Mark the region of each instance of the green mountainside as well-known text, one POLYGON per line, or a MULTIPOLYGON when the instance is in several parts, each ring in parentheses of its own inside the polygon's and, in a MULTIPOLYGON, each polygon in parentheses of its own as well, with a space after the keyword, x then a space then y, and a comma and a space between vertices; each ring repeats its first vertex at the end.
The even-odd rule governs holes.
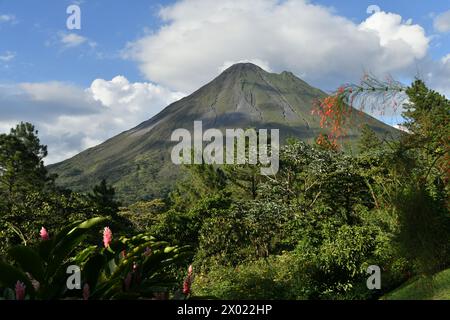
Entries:
MULTIPOLYGON (((58 174, 57 184, 79 191, 88 190, 102 179, 107 179, 115 188, 120 199, 126 202, 164 196, 170 191, 180 173, 179 168, 172 164, 170 156, 171 149, 176 143, 169 140, 174 129, 185 128, 192 132, 194 120, 203 120, 203 130, 210 128, 217 128, 222 130, 226 128, 280 128, 281 143, 288 137, 295 137, 310 142, 321 132, 327 132, 320 128, 320 118, 310 114, 315 100, 327 96, 324 92, 309 85, 291 73, 286 71, 279 74, 269 73, 257 66, 249 63, 240 63, 230 67, 212 81, 190 95, 168 106, 157 115, 135 127, 112 138, 97 146, 84 151, 72 158, 48 167, 50 172, 58 174)), ((366 114, 355 112, 353 117, 352 126, 348 131, 347 139, 351 142, 360 136, 361 124, 367 124, 380 135, 395 134, 397 130, 366 114)))

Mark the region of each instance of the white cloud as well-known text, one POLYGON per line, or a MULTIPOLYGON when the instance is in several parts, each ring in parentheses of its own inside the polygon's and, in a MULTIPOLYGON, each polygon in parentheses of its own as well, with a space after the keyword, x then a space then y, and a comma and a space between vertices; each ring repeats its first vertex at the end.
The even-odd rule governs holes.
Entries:
POLYGON ((91 48, 95 48, 97 45, 97 43, 88 39, 88 38, 81 36, 75 33, 66 33, 60 32, 59 35, 60 41, 64 48, 72 48, 80 46, 87 43, 91 48))
POLYGON ((424 29, 419 25, 412 25, 411 19, 402 24, 402 17, 399 15, 380 11, 374 14, 362 23, 360 24, 359 29, 365 31, 374 32, 379 39, 380 46, 392 50, 396 50, 402 47, 405 49, 405 53, 411 58, 415 58, 419 59, 425 56, 428 48, 429 40, 425 35, 424 29))
POLYGON ((427 65, 425 67, 427 73, 424 77, 428 85, 429 85, 434 89, 442 93, 448 98, 450 99, 450 53, 443 57, 440 61, 427 61, 427 65))
POLYGON ((143 112, 147 114, 156 114, 151 108, 151 106, 158 105, 165 106, 172 102, 181 98, 185 95, 178 92, 173 92, 163 87, 149 83, 130 83, 124 76, 118 76, 109 81, 98 79, 93 81, 91 87, 87 90, 95 100, 100 102, 104 106, 114 111, 121 113, 125 107, 130 114, 139 114, 143 112))
POLYGON ((9 62, 13 60, 16 56, 16 54, 12 52, 8 51, 6 52, 5 53, 0 55, 0 62, 9 62))
POLYGON ((444 64, 448 64, 446 63, 450 62, 450 54, 448 54, 444 56, 441 60, 441 62, 444 64))
POLYGON ((184 0, 163 8, 159 13, 164 23, 160 29, 141 38, 127 46, 124 56, 137 61, 143 74, 150 80, 176 90, 191 92, 210 80, 230 61, 262 61, 274 71, 288 70, 302 76, 308 81, 323 88, 332 88, 341 82, 358 79, 365 68, 380 73, 402 71, 413 68, 416 60, 424 57, 428 49, 428 39, 423 28, 409 21, 403 22, 402 17, 396 14, 383 12, 376 12, 360 24, 335 14, 331 9, 304 1, 249 0, 235 1, 184 0))
POLYGON ((71 33, 67 34, 61 33, 60 36, 61 43, 66 47, 70 48, 71 47, 75 47, 80 45, 87 41, 87 38, 76 34, 75 33, 71 33))
POLYGON ((49 156, 45 162, 52 163, 63 160, 79 152, 95 145, 152 117, 164 107, 184 96, 182 93, 171 91, 163 87, 149 83, 130 83, 124 76, 118 76, 109 81, 101 79, 94 80, 89 88, 84 89, 65 83, 58 82, 38 83, 25 83, 7 86, 0 86, 0 132, 8 132, 10 127, 21 121, 28 121, 34 123, 40 132, 41 139, 49 148, 49 156))
POLYGON ((435 30, 439 32, 445 33, 446 32, 450 32, 450 10, 447 11, 442 13, 435 17, 433 22, 435 30))

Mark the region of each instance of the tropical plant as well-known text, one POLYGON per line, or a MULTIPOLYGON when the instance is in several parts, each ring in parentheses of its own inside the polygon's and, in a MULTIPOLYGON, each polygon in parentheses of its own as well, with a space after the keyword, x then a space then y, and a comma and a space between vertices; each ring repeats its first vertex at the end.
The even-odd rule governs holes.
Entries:
MULTIPOLYGON (((41 231, 41 242, 35 247, 19 245, 8 249, 8 262, 0 260, 0 286, 5 288, 5 298, 14 297, 24 299, 60 299, 64 298, 105 299, 112 299, 137 297, 156 298, 169 298, 169 289, 176 293, 177 285, 174 275, 166 272, 177 263, 184 263, 189 254, 186 247, 174 247, 163 241, 157 241, 148 234, 139 234, 130 238, 124 237, 114 240, 111 230, 107 227, 103 229, 103 246, 94 245, 83 247, 83 242, 93 228, 107 220, 101 217, 96 217, 83 222, 75 222, 64 228, 54 236, 50 236, 44 227, 41 231), (79 287, 72 291, 68 286, 68 266, 74 266, 81 271, 79 287)), ((184 297, 181 293, 178 297, 184 297)))
POLYGON ((26 288, 27 296, 31 299, 55 299, 65 296, 67 292, 66 281, 67 276, 66 271, 68 266, 73 263, 72 254, 80 245, 87 235, 88 231, 97 225, 105 221, 105 218, 93 218, 83 222, 78 221, 70 224, 64 228, 58 233, 51 238, 45 228, 41 229, 41 242, 35 247, 21 245, 11 247, 8 251, 9 263, 0 260, 0 284, 6 288, 14 288, 18 282, 23 283, 26 288))

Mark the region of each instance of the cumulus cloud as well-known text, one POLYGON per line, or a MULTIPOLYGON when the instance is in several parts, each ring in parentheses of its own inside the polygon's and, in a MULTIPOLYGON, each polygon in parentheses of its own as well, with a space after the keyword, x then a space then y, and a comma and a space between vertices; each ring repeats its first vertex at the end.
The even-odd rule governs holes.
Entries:
MULTIPOLYGON (((404 24, 400 15, 380 11, 374 14, 358 26, 361 31, 373 32, 378 37, 380 46, 386 49, 386 51, 397 51, 395 52, 389 52, 391 56, 398 56, 404 53, 411 59, 418 59, 422 58, 426 55, 429 43, 429 39, 426 37, 424 29, 419 25, 412 25, 412 20, 408 20, 404 24)), ((395 65, 400 62, 395 61, 395 65)))
POLYGON ((159 13, 164 25, 160 29, 128 44, 124 56, 138 62, 141 70, 148 79, 176 90, 191 92, 214 77, 230 61, 262 61, 274 71, 290 70, 313 84, 331 88, 343 81, 358 78, 364 69, 376 71, 380 73, 387 72, 401 71, 411 67, 417 59, 423 58, 427 54, 429 40, 421 26, 414 24, 410 21, 404 22, 400 15, 380 11, 373 14, 360 24, 335 14, 331 9, 304 1, 247 0, 235 1, 184 0, 163 8, 159 13))
POLYGON ((433 22, 435 30, 439 32, 445 33, 446 32, 450 32, 450 10, 447 11, 440 14, 435 17, 433 22))
POLYGON ((13 126, 21 121, 28 121, 34 123, 40 132, 41 140, 49 146, 49 156, 46 162, 51 163, 63 160, 79 152, 95 145, 150 118, 170 103, 183 97, 182 93, 171 91, 163 87, 149 83, 130 83, 124 76, 118 76, 109 81, 102 79, 95 79, 89 88, 80 88, 70 84, 58 82, 38 83, 24 83, 13 85, 0 85, 0 132, 7 132, 13 126))

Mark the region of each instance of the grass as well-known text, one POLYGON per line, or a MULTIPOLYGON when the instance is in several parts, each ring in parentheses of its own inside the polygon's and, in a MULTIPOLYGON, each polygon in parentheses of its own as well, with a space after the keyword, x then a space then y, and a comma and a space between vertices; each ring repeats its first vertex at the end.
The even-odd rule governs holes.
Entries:
POLYGON ((382 297, 383 300, 450 300, 450 269, 447 269, 436 274, 432 277, 421 277, 410 280, 399 288, 389 293, 382 297))

